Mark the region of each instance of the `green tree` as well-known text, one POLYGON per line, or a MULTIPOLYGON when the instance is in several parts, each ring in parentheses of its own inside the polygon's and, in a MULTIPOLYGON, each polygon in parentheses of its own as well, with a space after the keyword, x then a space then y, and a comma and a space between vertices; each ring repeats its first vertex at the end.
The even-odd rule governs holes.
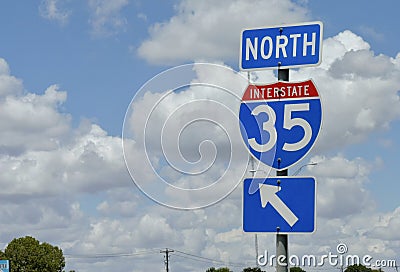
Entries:
POLYGON ((360 264, 356 264, 354 265, 348 266, 345 271, 346 272, 374 272, 381 271, 383 272, 383 270, 374 270, 370 268, 368 268, 365 266, 360 264))
POLYGON ((244 272, 265 272, 260 269, 262 268, 257 267, 253 268, 249 267, 248 268, 244 268, 243 271, 244 272))
POLYGON ((206 272, 230 272, 232 271, 228 269, 230 268, 225 267, 216 269, 217 268, 212 267, 208 269, 207 268, 206 272))
POLYGON ((306 272, 306 271, 299 267, 291 267, 290 270, 290 272, 306 272))
POLYGON ((0 250, 0 260, 5 260, 6 259, 5 254, 5 253, 0 250))
POLYGON ((13 270, 13 272, 64 272, 65 260, 61 249, 58 248, 47 243, 41 243, 33 237, 27 236, 26 237, 13 239, 8 245, 5 251, 4 257, 10 260, 13 270))

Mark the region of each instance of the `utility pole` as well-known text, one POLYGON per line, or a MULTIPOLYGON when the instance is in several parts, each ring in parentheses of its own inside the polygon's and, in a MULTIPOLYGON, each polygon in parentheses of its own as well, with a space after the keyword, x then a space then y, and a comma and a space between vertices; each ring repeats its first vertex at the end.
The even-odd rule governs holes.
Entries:
POLYGON ((167 248, 165 250, 161 250, 160 253, 165 253, 165 259, 164 261, 166 269, 166 272, 169 272, 169 253, 171 253, 175 251, 167 248))

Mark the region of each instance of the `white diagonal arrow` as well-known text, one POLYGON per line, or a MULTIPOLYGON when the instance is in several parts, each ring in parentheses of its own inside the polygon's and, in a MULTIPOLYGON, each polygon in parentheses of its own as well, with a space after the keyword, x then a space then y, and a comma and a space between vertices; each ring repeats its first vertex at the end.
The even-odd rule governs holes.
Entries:
POLYGON ((263 184, 259 184, 260 194, 262 207, 265 208, 268 203, 270 203, 273 207, 285 220, 291 227, 298 221, 297 217, 289 208, 279 197, 279 196, 275 194, 280 191, 282 187, 271 185, 263 184))

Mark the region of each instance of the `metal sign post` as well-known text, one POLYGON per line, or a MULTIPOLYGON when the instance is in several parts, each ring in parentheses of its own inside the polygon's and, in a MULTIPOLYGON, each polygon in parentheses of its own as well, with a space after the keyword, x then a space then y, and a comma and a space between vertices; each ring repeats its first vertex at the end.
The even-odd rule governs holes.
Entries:
MULTIPOLYGON (((288 235, 286 234, 281 234, 279 233, 280 229, 277 229, 276 240, 276 254, 277 258, 278 258, 276 271, 279 272, 287 272, 289 271, 288 264, 288 255, 289 257, 288 248, 288 235), (285 256, 284 262, 285 260, 286 265, 282 265, 279 261, 280 256, 285 256)), ((278 81, 282 80, 283 81, 289 81, 289 69, 279 69, 278 67, 278 81)), ((288 176, 288 169, 283 169, 285 170, 277 170, 276 173, 277 176, 288 176)), ((278 163, 282 163, 282 158, 277 158, 278 162, 278 163)))

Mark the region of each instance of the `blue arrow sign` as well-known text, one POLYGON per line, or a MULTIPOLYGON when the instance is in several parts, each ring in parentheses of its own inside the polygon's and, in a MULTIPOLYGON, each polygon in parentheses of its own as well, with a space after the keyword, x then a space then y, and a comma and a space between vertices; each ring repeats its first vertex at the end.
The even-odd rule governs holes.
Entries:
POLYGON ((243 196, 243 230, 246 232, 272 232, 276 233, 279 228, 279 233, 290 233, 297 232, 302 233, 313 232, 315 229, 315 212, 316 190, 316 183, 314 178, 310 177, 288 177, 284 176, 280 177, 244 179, 243 196), (252 182, 257 183, 259 188, 256 192, 251 194, 249 190, 252 182))
POLYGON ((314 66, 319 65, 321 61, 322 35, 323 26, 321 21, 292 25, 284 25, 276 27, 256 29, 248 29, 242 31, 241 39, 240 60, 240 70, 248 70, 283 67, 284 68, 306 66, 314 66))

